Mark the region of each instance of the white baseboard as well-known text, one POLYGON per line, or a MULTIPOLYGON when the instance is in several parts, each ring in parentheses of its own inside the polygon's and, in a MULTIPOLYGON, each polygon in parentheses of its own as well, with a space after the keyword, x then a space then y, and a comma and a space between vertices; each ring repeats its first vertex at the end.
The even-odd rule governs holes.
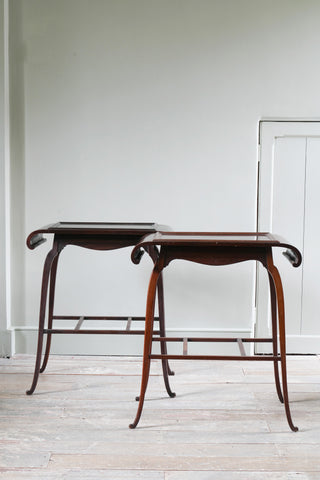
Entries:
MULTIPOLYGON (((286 335, 286 350, 287 354, 320 354, 320 335, 286 335)), ((271 353, 271 344, 257 344, 256 352, 260 353, 271 353)))
POLYGON ((320 354, 320 335, 288 335, 286 341, 287 353, 296 354, 320 354))
POLYGON ((14 332, 11 330, 0 330, 0 357, 8 357, 12 356, 15 352, 14 342, 15 336, 14 332))
MULTIPOLYGON (((143 350, 143 335, 89 335, 81 334, 76 336, 74 334, 71 341, 70 335, 54 335, 52 341, 51 353, 65 355, 141 355, 143 350)), ((37 327, 14 327, 12 331, 13 339, 7 338, 6 346, 15 345, 15 351, 9 353, 35 354, 37 343, 37 327)), ((167 330, 167 335, 171 337, 236 337, 238 338, 250 336, 250 330, 246 329, 180 329, 171 328, 167 330)), ((287 335, 287 354, 320 354, 320 336, 303 335, 299 336, 295 335, 287 335)), ((188 343, 188 354, 230 354, 237 355, 239 351, 236 343, 188 343)), ((183 347, 183 343, 168 343, 168 352, 174 354, 178 354, 182 353, 183 347)), ((270 353, 270 344, 265 344, 265 348, 260 347, 259 353, 270 353)), ((156 352, 159 346, 156 343, 153 351, 156 352)))
MULTIPOLYGON (((90 335, 80 334, 71 336, 66 334, 61 335, 53 335, 51 349, 51 353, 65 355, 142 355, 143 349, 143 335, 90 335)), ((246 337, 250 336, 250 329, 244 329, 239 330, 231 329, 176 329, 172 328, 167 330, 167 336, 176 337, 246 337)), ((13 327, 15 339, 15 353, 28 354, 35 354, 37 345, 37 327, 13 327)), ((189 345, 189 353, 198 354, 238 354, 238 349, 237 344, 209 343, 193 343, 189 345)), ((183 346, 182 341, 178 343, 168 343, 168 352, 174 354, 182 353, 183 346)), ((157 352, 159 345, 155 343, 153 352, 157 352)))

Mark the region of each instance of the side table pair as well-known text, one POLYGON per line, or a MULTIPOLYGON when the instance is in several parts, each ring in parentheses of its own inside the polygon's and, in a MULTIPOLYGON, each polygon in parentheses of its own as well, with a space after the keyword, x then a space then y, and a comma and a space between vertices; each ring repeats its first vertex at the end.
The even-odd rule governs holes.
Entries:
POLYGON ((164 382, 169 397, 175 396, 170 387, 169 376, 173 374, 169 367, 168 359, 205 360, 253 360, 273 362, 276 388, 280 402, 284 403, 287 420, 292 431, 298 430, 292 421, 289 404, 287 381, 284 297, 280 274, 273 262, 272 249, 277 246, 286 249, 284 253, 294 267, 298 267, 302 260, 300 250, 271 234, 253 232, 241 233, 171 232, 168 228, 151 223, 67 223, 59 222, 32 232, 27 239, 28 248, 34 249, 45 241, 43 234, 54 234, 53 245, 47 256, 44 265, 41 292, 37 354, 32 384, 27 394, 32 394, 36 387, 39 374, 45 370, 50 352, 52 334, 144 334, 143 366, 138 409, 135 420, 129 428, 136 428, 142 412, 152 359, 161 359, 164 382), (269 280, 272 320, 272 338, 189 338, 167 337, 165 330, 164 304, 162 270, 176 259, 186 260, 202 264, 220 266, 252 260, 260 262, 266 269, 269 280), (96 250, 111 250, 130 246, 134 246, 132 253, 132 261, 138 265, 144 252, 148 253, 154 264, 149 284, 145 317, 128 317, 127 330, 98 330, 82 329, 83 322, 93 320, 124 320, 124 317, 54 316, 54 299, 57 267, 60 253, 68 244, 96 250), (241 354, 237 356, 207 355, 187 355, 187 343, 196 342, 238 342, 241 354), (243 342, 272 342, 273 355, 258 355, 246 356, 243 346, 243 342), (168 355, 167 350, 167 342, 183 342, 183 353, 179 355, 168 355), (53 322, 61 320, 78 320, 75 329, 65 329, 53 328, 53 322), (145 330, 130 330, 131 321, 145 320, 145 330), (160 342, 160 354, 152 354, 152 342, 160 342), (44 357, 41 365, 44 335, 47 336, 44 357), (158 318, 154 317, 156 297, 158 297, 158 318), (45 323, 48 291, 49 289, 47 329, 45 323), (154 321, 158 321, 158 329, 154 331, 154 321), (281 364, 281 383, 278 364, 281 364), (278 326, 280 350, 278 350, 278 326))

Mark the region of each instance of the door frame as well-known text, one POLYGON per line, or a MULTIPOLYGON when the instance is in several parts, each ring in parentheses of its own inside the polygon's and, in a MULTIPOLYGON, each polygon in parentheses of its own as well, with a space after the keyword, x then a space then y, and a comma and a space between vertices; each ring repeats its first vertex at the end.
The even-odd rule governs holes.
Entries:
MULTIPOLYGON (((258 146, 259 150, 258 155, 257 209, 257 230, 272 232, 274 164, 274 150, 275 140, 280 137, 320 137, 320 120, 260 120, 259 125, 258 146)), ((296 335, 287 335, 287 352, 301 354, 319 353, 320 349, 320 335, 296 335)), ((269 301, 267 308, 261 308, 262 313, 259 312, 259 302, 261 306, 261 290, 259 286, 259 268, 257 265, 256 272, 256 294, 255 303, 256 307, 255 324, 255 336, 266 336, 270 335, 270 310, 269 301), (265 318, 267 312, 268 322, 265 318)), ((268 353, 267 346, 265 350, 263 347, 256 353, 268 353)))

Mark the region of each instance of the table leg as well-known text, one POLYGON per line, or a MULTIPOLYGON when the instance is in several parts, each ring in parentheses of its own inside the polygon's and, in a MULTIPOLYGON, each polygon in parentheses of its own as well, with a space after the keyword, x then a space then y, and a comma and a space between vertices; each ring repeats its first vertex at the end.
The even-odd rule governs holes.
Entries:
MULTIPOLYGON (((48 324, 48 329, 52 329, 53 317, 55 290, 56 278, 57 266, 59 258, 60 252, 59 252, 53 261, 50 275, 49 298, 48 324)), ((40 369, 40 373, 43 373, 45 371, 49 357, 51 344, 52 334, 48 332, 46 340, 46 344, 44 357, 42 365, 40 369)))
POLYGON ((140 419, 143 407, 145 395, 149 377, 151 359, 150 357, 152 346, 155 301, 157 284, 160 273, 161 275, 161 270, 156 264, 153 269, 149 283, 147 298, 146 314, 145 321, 145 332, 144 343, 143 362, 140 394, 139 399, 139 403, 135 419, 133 423, 129 425, 129 428, 134 429, 137 425, 140 419))
MULTIPOLYGON (((271 308, 272 324, 273 356, 278 356, 278 350, 277 327, 277 304, 276 293, 272 277, 269 272, 268 274, 269 280, 270 294, 271 308)), ((279 363, 276 359, 274 362, 274 373, 276 388, 279 400, 283 404, 283 398, 280 381, 279 374, 279 363)))
MULTIPOLYGON (((159 277, 157 286, 158 300, 159 322, 159 329, 161 338, 166 336, 165 321, 164 301, 163 284, 163 277, 162 272, 159 277)), ((166 375, 174 376, 174 371, 171 370, 167 358, 162 360, 164 379, 166 375), (164 366, 166 363, 166 367, 164 366)), ((159 253, 156 247, 149 247, 147 250, 155 265, 159 257, 159 253)), ((161 342, 161 354, 167 354, 167 347, 165 342, 161 342)), ((171 396, 169 392, 167 393, 171 396)))
POLYGON ((268 271, 272 279, 275 290, 278 310, 279 333, 280 345, 281 366, 282 380, 282 386, 283 398, 287 420, 290 427, 292 431, 298 431, 298 429, 293 423, 290 410, 288 394, 287 380, 286 357, 286 348, 285 325, 285 315, 284 300, 283 289, 280 275, 277 268, 274 266, 271 253, 268 257, 267 263, 268 271))
MULTIPOLYGON (((157 284, 158 298, 159 320, 159 329, 161 338, 166 336, 165 327, 164 305, 163 284, 163 277, 161 272, 159 276, 157 284)), ((168 395, 172 398, 177 395, 172 391, 170 387, 168 375, 174 375, 174 372, 170 370, 169 363, 168 365, 168 360, 163 358, 161 361, 162 363, 163 376, 165 385, 168 395)), ((165 342, 160 342, 161 354, 166 356, 167 352, 167 346, 165 342)))
POLYGON ((33 381, 30 389, 25 392, 30 396, 34 391, 37 384, 40 371, 41 357, 42 353, 44 324, 45 318, 47 297, 49 278, 53 263, 55 259, 58 254, 58 248, 56 244, 54 244, 52 250, 48 254, 45 261, 43 271, 41 293, 40 307, 39 320, 38 341, 36 358, 34 374, 33 381))
MULTIPOLYGON (((164 304, 163 281, 162 271, 158 277, 157 286, 158 309, 159 313, 159 330, 161 338, 166 336, 165 321, 164 304)), ((169 381, 168 375, 174 375, 174 372, 170 368, 169 363, 167 359, 163 358, 161 361, 162 365, 163 377, 167 393, 173 399, 176 395, 171 389, 169 381)), ((167 352, 167 347, 165 342, 160 342, 161 354, 166 356, 167 352)), ((140 397, 136 396, 136 401, 139 401, 140 397)))

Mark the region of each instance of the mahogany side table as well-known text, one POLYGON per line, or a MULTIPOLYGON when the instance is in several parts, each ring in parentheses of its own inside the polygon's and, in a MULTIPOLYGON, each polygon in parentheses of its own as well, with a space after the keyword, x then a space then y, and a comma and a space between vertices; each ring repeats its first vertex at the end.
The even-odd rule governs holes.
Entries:
MULTIPOLYGON (((145 235, 162 230, 168 230, 168 227, 151 223, 97 223, 59 222, 44 227, 32 232, 27 239, 27 245, 30 249, 34 249, 46 241, 44 234, 53 234, 53 244, 44 262, 41 291, 37 352, 33 379, 31 387, 26 393, 30 396, 34 391, 38 381, 39 373, 44 372, 49 358, 52 334, 121 334, 144 335, 144 330, 131 329, 131 322, 144 321, 144 317, 86 316, 54 316, 54 302, 57 266, 61 251, 68 245, 74 245, 85 248, 104 251, 117 249, 136 245, 145 235), (102 330, 82 328, 82 323, 92 320, 115 321, 127 320, 126 330, 102 330), (53 322, 59 322, 59 320, 78 320, 74 329, 53 328, 53 322), (45 328, 45 323, 48 287, 49 287, 49 298, 47 328, 45 328), (46 335, 46 346, 42 366, 41 361, 44 335, 46 335)), ((159 324, 158 335, 165 338, 165 326, 162 277, 157 284, 159 318, 157 318, 159 324)), ((162 366, 164 379, 168 394, 172 396, 176 395, 170 390, 168 375, 174 375, 168 365, 168 361, 163 359, 162 366)), ((155 245, 151 245, 139 251, 139 261, 145 250, 148 253, 154 263, 158 260, 158 251, 155 245)), ((161 353, 166 354, 166 345, 162 343, 161 353)))
POLYGON ((144 237, 142 241, 135 246, 132 253, 132 259, 134 263, 139 263, 142 249, 160 247, 160 252, 154 265, 149 284, 146 307, 145 333, 141 388, 138 407, 135 419, 129 428, 135 428, 140 420, 149 376, 151 359, 218 360, 244 360, 269 361, 273 362, 276 388, 280 402, 284 403, 287 420, 292 431, 299 430, 293 423, 290 412, 288 395, 286 361, 285 314, 283 289, 280 275, 273 261, 272 250, 275 246, 287 249, 284 254, 295 268, 302 263, 302 256, 298 249, 280 238, 269 233, 259 233, 255 232, 243 233, 170 232, 164 233, 157 232, 144 237), (176 259, 187 260, 201 264, 221 266, 250 260, 259 261, 265 267, 269 279, 272 319, 272 338, 201 338, 155 337, 153 329, 154 319, 155 296, 158 282, 161 277, 162 270, 176 259), (210 342, 235 342, 239 344, 240 355, 233 356, 213 355, 187 355, 187 342, 210 342), (273 354, 269 356, 263 355, 246 355, 243 342, 271 342, 273 347, 273 354), (171 341, 178 342, 183 342, 183 353, 179 355, 170 355, 166 353, 152 354, 152 342, 160 342, 161 345, 171 341), (278 343, 277 320, 279 327, 279 335, 280 353, 278 353, 278 343), (280 362, 281 368, 282 386, 281 386, 278 366, 280 362))

